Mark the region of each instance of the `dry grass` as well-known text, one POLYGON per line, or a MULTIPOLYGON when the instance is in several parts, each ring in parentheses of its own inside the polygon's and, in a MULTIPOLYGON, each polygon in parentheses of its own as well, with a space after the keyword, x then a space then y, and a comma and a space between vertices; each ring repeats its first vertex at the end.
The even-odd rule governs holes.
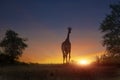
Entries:
POLYGON ((0 80, 120 80, 120 68, 116 67, 100 66, 94 66, 82 67, 74 65, 63 65, 59 64, 53 65, 39 65, 35 64, 37 65, 24 65, 12 66, 8 66, 0 67, 0 80))

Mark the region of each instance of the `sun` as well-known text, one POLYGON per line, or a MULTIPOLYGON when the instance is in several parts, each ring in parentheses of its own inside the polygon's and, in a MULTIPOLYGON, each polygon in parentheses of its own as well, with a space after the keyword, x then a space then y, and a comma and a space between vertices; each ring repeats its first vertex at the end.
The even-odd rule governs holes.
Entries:
POLYGON ((89 65, 90 63, 90 61, 83 59, 85 60, 80 60, 79 59, 78 64, 83 65, 89 65))

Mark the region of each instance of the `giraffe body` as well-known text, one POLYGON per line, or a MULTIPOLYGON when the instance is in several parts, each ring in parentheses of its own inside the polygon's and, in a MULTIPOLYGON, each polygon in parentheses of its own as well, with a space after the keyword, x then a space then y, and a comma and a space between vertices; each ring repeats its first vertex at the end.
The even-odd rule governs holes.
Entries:
POLYGON ((71 44, 69 38, 69 36, 71 32, 71 28, 68 28, 68 32, 66 40, 63 42, 61 47, 63 55, 63 63, 65 63, 70 62, 71 54, 71 44), (69 56, 69 57, 68 58, 68 56, 69 56))

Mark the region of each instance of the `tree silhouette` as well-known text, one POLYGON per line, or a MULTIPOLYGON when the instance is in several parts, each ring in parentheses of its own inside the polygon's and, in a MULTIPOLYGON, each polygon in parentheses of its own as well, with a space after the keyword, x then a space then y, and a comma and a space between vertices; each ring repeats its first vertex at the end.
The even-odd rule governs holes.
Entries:
POLYGON ((107 54, 110 56, 114 56, 119 55, 120 57, 120 1, 118 4, 114 4, 110 5, 111 11, 111 13, 107 15, 105 19, 103 21, 100 27, 100 31, 104 33, 103 40, 103 46, 107 47, 106 48, 107 54))
POLYGON ((24 49, 27 47, 27 44, 23 42, 27 41, 26 40, 18 36, 18 34, 12 30, 7 30, 9 31, 6 31, 5 37, 3 39, 0 43, 0 45, 3 50, 5 54, 9 56, 9 60, 12 62, 16 61, 22 54, 24 49))

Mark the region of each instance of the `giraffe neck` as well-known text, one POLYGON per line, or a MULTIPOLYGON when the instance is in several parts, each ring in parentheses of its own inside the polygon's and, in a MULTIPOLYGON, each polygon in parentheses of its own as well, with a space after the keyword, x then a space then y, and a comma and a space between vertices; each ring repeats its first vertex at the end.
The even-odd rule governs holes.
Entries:
POLYGON ((68 32, 67 37, 65 41, 70 41, 69 38, 70 32, 69 34, 68 32))

